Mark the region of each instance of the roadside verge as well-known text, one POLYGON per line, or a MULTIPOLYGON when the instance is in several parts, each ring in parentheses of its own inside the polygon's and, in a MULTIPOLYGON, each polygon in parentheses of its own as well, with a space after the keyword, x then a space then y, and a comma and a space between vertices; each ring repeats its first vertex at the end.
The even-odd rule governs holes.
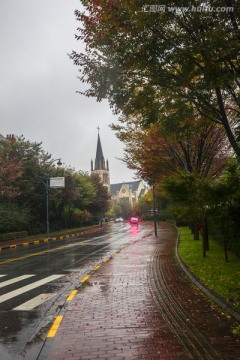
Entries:
POLYGON ((193 273, 191 271, 185 263, 181 258, 178 251, 180 238, 180 234, 179 230, 175 225, 171 225, 177 229, 177 238, 175 250, 175 255, 180 266, 185 273, 196 286, 200 289, 213 301, 225 311, 237 320, 240 321, 240 313, 237 311, 227 302, 218 294, 201 282, 201 280, 193 273))

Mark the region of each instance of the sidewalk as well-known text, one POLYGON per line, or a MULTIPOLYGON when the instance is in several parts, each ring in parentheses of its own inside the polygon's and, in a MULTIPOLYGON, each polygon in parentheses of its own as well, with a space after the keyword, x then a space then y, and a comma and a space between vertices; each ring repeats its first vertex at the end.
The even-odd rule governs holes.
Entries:
POLYGON ((55 336, 47 339, 37 360, 65 360, 126 359, 137 360, 146 359, 185 360, 189 359, 198 360, 210 360, 217 359, 236 360, 240 359, 240 342, 232 335, 231 328, 237 325, 237 321, 230 317, 225 316, 196 286, 191 283, 174 258, 176 230, 168 224, 160 226, 157 240, 152 234, 124 248, 108 261, 102 263, 99 269, 95 269, 89 278, 84 280, 84 284, 66 305, 61 314, 61 322, 55 336))

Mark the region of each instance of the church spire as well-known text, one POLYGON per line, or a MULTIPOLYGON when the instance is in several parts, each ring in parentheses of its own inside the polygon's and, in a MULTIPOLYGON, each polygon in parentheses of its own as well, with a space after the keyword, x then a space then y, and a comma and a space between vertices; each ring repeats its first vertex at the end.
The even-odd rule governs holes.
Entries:
POLYGON ((97 173, 100 177, 104 185, 107 186, 108 190, 109 191, 110 191, 110 187, 109 168, 109 164, 107 159, 106 163, 103 154, 101 142, 99 132, 100 128, 98 127, 97 126, 98 132, 97 145, 95 162, 94 165, 95 165, 93 169, 93 161, 91 161, 91 173, 97 173))
POLYGON ((98 137, 97 146, 95 162, 95 170, 105 170, 105 160, 103 154, 101 143, 100 136, 98 132, 98 137))

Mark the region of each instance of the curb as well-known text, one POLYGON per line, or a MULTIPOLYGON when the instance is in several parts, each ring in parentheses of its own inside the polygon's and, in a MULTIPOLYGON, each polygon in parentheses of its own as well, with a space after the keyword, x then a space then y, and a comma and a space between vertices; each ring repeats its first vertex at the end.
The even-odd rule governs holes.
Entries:
POLYGON ((47 238, 37 239, 33 239, 29 241, 23 240, 23 242, 19 243, 15 243, 4 245, 0 247, 0 252, 7 249, 12 249, 18 247, 24 246, 35 245, 42 243, 48 243, 49 241, 53 241, 60 240, 69 239, 73 238, 86 234, 94 233, 99 231, 103 229, 103 227, 98 227, 96 228, 95 228, 79 232, 75 233, 68 234, 64 235, 55 236, 47 238))
POLYGON ((181 268, 194 284, 201 290, 212 300, 226 312, 236 319, 236 320, 240 321, 240 313, 237 311, 227 302, 220 296, 215 292, 202 283, 198 277, 190 271, 186 264, 184 262, 180 257, 178 250, 179 243, 180 239, 180 235, 179 230, 176 226, 172 225, 177 229, 177 235, 175 251, 175 255, 181 268))

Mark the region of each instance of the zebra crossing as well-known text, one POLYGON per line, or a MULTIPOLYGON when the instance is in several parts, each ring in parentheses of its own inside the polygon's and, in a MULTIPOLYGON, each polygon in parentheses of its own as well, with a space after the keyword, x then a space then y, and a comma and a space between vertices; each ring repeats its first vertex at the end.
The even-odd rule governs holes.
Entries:
POLYGON ((54 295, 55 297, 55 293, 49 293, 51 294, 45 293, 43 294, 41 294, 31 299, 12 309, 13 310, 24 311, 28 311, 32 310, 38 306, 42 304, 46 301, 51 299, 54 295))
POLYGON ((4 282, 0 283, 0 288, 5 287, 5 286, 10 285, 19 281, 24 280, 33 276, 35 275, 23 275, 18 277, 17 277, 4 282))
MULTIPOLYGON (((0 281, 0 289, 4 289, 7 286, 15 284, 15 285, 20 286, 14 290, 7 292, 0 296, 0 304, 12 299, 16 298, 21 295, 39 287, 59 279, 64 276, 63 274, 51 275, 36 281, 31 282, 27 285, 21 286, 21 281, 29 279, 33 280, 36 274, 25 274, 27 275, 22 275, 5 281, 0 281)), ((55 293, 42 293, 20 304, 11 310, 29 311, 34 309, 38 306, 42 304, 57 294, 55 293)), ((4 279, 5 275, 0 275, 1 280, 4 279)))

